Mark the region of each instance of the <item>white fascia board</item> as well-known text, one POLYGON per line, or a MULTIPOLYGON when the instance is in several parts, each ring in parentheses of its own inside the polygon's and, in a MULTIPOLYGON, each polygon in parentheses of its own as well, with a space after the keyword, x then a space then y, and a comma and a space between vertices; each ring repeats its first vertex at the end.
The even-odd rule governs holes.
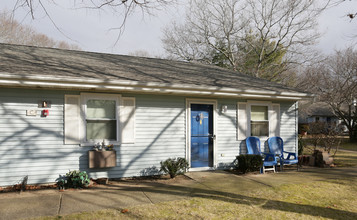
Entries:
POLYGON ((108 81, 104 80, 92 79, 73 78, 56 77, 56 80, 52 77, 26 76, 11 75, 0 73, 0 85, 7 86, 32 87, 43 88, 77 89, 86 89, 102 91, 118 91, 141 92, 173 94, 209 95, 251 98, 270 98, 295 100, 299 100, 313 97, 311 94, 294 92, 281 92, 281 93, 272 91, 246 90, 229 88, 197 86, 176 84, 171 84, 155 83, 151 82, 143 84, 138 82, 115 80, 108 81))

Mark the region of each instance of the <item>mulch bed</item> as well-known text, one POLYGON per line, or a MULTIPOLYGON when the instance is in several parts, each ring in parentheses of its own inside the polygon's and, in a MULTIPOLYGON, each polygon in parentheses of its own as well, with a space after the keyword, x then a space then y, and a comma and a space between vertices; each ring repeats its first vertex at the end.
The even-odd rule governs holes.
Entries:
MULTIPOLYGON (((172 179, 167 175, 161 175, 159 176, 134 177, 127 178, 109 179, 106 178, 92 179, 90 185, 86 189, 101 187, 105 187, 105 185, 114 185, 118 183, 143 183, 154 182, 166 184, 177 184, 181 183, 185 181, 191 181, 191 179, 184 175, 179 175, 172 179)), ((0 187, 0 193, 18 192, 29 191, 43 190, 50 189, 57 189, 60 191, 64 191, 81 190, 83 189, 75 189, 71 188, 63 190, 59 190, 58 186, 55 184, 35 184, 33 185, 29 184, 25 185, 21 184, 15 184, 15 185, 4 187, 0 187)))
POLYGON ((0 193, 13 192, 17 192, 33 190, 54 189, 58 188, 57 185, 58 184, 39 185, 27 185, 23 186, 22 184, 15 184, 15 185, 4 187, 0 187, 0 193))
POLYGON ((174 178, 170 178, 170 176, 168 175, 158 175, 156 176, 149 176, 135 177, 131 177, 114 179, 110 179, 109 183, 107 184, 112 185, 123 183, 141 184, 150 183, 157 183, 171 185, 175 185, 189 181, 193 180, 185 175, 179 175, 174 178))

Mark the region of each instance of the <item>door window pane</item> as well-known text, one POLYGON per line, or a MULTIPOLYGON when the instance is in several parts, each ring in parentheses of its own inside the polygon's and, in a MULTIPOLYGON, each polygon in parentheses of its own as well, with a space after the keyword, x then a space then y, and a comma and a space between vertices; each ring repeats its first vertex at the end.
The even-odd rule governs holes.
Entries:
POLYGON ((113 119, 117 118, 115 116, 116 102, 113 100, 88 100, 87 103, 87 107, 86 118, 89 119, 99 119, 103 118, 109 119, 113 119))

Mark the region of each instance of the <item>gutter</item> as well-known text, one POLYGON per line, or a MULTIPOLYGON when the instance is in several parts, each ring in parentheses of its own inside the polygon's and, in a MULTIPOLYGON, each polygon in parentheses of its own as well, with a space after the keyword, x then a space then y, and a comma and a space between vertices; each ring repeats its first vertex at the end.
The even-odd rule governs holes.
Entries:
POLYGON ((41 77, 37 76, 23 76, 6 74, 0 73, 0 86, 16 87, 37 88, 60 89, 83 90, 132 92, 135 93, 167 94, 184 95, 214 96, 227 97, 252 98, 257 99, 275 99, 298 100, 311 98, 314 96, 308 93, 292 92, 278 92, 266 90, 244 90, 240 89, 219 87, 194 85, 172 84, 149 82, 144 84, 139 82, 119 80, 109 80, 87 79, 83 80, 82 78, 68 77, 53 77, 45 76, 41 77))

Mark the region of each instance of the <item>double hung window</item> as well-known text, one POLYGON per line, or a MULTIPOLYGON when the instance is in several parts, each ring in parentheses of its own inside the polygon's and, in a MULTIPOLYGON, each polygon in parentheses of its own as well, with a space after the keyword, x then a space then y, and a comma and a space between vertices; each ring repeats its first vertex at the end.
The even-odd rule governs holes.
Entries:
POLYGON ((83 136, 84 143, 94 143, 101 142, 104 140, 109 143, 118 142, 119 140, 119 113, 118 115, 120 95, 104 94, 94 94, 86 93, 82 95, 82 100, 83 120, 84 128, 82 132, 83 136))
POLYGON ((268 110, 268 106, 266 106, 252 105, 251 108, 251 132, 251 136, 269 136, 269 127, 268 110))
POLYGON ((82 93, 79 95, 65 95, 65 105, 64 120, 65 124, 64 135, 65 136, 64 140, 65 144, 80 144, 83 146, 92 146, 95 144, 104 140, 109 144, 119 145, 120 144, 130 144, 135 142, 135 112, 136 108, 135 103, 135 97, 123 97, 118 94, 92 93, 82 93))
POLYGON ((88 99, 86 105, 86 137, 87 141, 98 140, 108 140, 117 141, 117 127, 116 100, 104 100, 88 99))
POLYGON ((262 138, 274 136, 280 136, 280 104, 266 101, 249 101, 245 102, 237 102, 237 139, 240 140, 244 140, 250 136, 256 136, 262 138))

